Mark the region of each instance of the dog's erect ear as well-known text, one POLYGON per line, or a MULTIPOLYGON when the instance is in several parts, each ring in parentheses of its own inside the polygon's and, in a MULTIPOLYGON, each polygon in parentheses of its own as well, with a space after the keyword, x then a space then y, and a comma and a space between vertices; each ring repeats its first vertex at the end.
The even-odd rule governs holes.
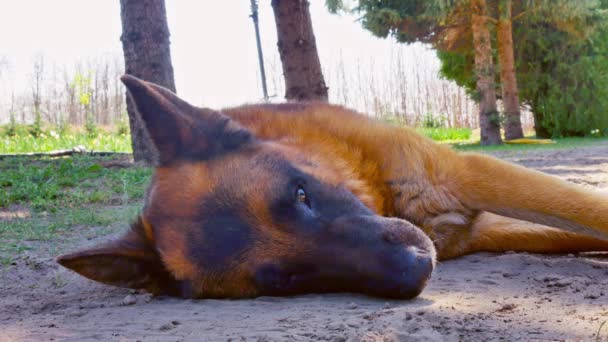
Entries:
POLYGON ((177 160, 207 160, 237 149, 253 140, 252 134, 219 112, 208 109, 198 108, 191 105, 177 97, 174 93, 164 88, 129 75, 125 75, 120 78, 125 85, 153 143, 159 152, 159 162, 161 166, 165 166, 177 160))
POLYGON ((150 293, 161 294, 180 295, 180 285, 165 268, 157 254, 146 239, 141 217, 137 222, 133 224, 130 231, 120 239, 86 250, 58 257, 57 262, 63 266, 93 280, 116 286, 137 289, 145 289, 150 293))

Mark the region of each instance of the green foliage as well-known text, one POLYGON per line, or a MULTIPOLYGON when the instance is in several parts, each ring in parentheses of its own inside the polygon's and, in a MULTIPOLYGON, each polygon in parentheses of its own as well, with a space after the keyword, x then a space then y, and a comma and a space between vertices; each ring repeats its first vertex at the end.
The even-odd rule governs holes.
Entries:
POLYGON ((86 133, 88 137, 93 138, 97 136, 98 134, 98 128, 95 119, 91 113, 87 113, 86 117, 85 128, 86 133))
POLYGON ((35 138, 36 138, 40 137, 43 131, 42 126, 42 122, 41 115, 40 111, 36 111, 34 121, 29 130, 30 134, 35 138))
POLYGON ((379 37, 383 37, 393 36, 397 41, 406 43, 421 42, 432 42, 439 25, 436 19, 428 16, 429 5, 429 1, 405 0, 359 0, 358 5, 353 8, 354 11, 362 15, 361 20, 363 27, 379 37))
POLYGON ((437 50, 437 57, 441 60, 440 75, 445 78, 456 82, 459 86, 463 87, 470 96, 476 100, 477 95, 476 90, 476 80, 473 73, 474 67, 474 56, 472 50, 466 50, 458 52, 454 52, 437 50))
MULTIPOLYGON (((596 134, 608 134, 608 35, 605 27, 608 23, 608 0, 513 0, 514 28, 514 42, 517 76, 521 101, 529 106, 534 112, 538 135, 542 137, 577 136, 596 134)), ((420 42, 429 43, 438 49, 438 56, 442 62, 441 75, 458 83, 475 99, 474 54, 468 15, 468 1, 464 0, 358 0, 350 10, 360 14, 363 27, 379 37, 392 37, 404 43, 420 42)), ((489 15, 497 18, 500 0, 487 0, 489 15)), ((329 9, 347 9, 343 1, 327 0, 329 9)))
POLYGON ((62 118, 60 121, 59 125, 57 127, 57 131, 60 136, 65 136, 70 134, 71 132, 71 128, 69 124, 69 122, 66 116, 61 116, 62 118))
POLYGON ((85 109, 86 113, 85 129, 89 137, 95 137, 98 133, 97 124, 93 115, 90 111, 90 104, 92 93, 91 86, 92 78, 89 72, 87 75, 79 74, 75 75, 72 85, 78 97, 80 105, 85 109))
POLYGON ((15 116, 13 112, 10 113, 9 123, 6 128, 5 132, 6 136, 11 137, 16 136, 17 134, 17 126, 15 116))
POLYGON ((424 116, 423 120, 422 125, 425 128, 439 128, 445 126, 445 118, 440 116, 440 117, 435 116, 430 113, 428 113, 424 116))
POLYGON ((116 134, 120 136, 125 136, 131 133, 130 132, 130 131, 128 118, 126 113, 124 113, 122 118, 117 122, 116 129, 116 134))
POLYGON ((92 79, 90 73, 86 74, 79 74, 81 73, 75 75, 74 79, 71 85, 75 90, 79 100, 80 104, 86 107, 88 107, 90 103, 91 91, 90 87, 92 79))
MULTIPOLYGON (((561 29, 566 23, 550 23, 538 15, 532 15, 521 21, 516 21, 514 25, 515 56, 517 67, 517 76, 521 101, 529 105, 534 114, 537 125, 537 135, 541 137, 608 135, 608 32, 606 25, 608 18, 605 11, 596 7, 590 8, 587 1, 585 8, 592 12, 587 13, 587 36, 585 40, 571 32, 581 32, 573 28, 568 31, 561 29)), ((475 95, 474 58, 471 48, 457 51, 438 51, 438 56, 442 62, 441 75, 466 88, 468 93, 475 95)))
MULTIPOLYGON (((605 24, 596 28, 592 35, 585 40, 575 39, 567 34, 537 22, 532 22, 516 26, 515 34, 519 37, 520 44, 516 44, 516 58, 518 62, 518 76, 521 80, 520 95, 530 105, 538 122, 543 126, 546 136, 582 136, 591 135, 591 131, 597 130, 603 134, 608 133, 608 29, 605 24)), ((604 23, 608 18, 604 13, 604 23)))
POLYGON ((335 14, 344 11, 349 11, 349 9, 343 0, 326 0, 325 4, 329 12, 335 14))

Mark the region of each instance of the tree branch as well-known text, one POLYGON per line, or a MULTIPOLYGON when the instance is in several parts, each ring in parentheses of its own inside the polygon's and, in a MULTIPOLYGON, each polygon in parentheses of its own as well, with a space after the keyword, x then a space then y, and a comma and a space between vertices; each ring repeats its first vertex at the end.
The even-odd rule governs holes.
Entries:
POLYGON ((520 13, 512 17, 512 22, 514 22, 527 14, 528 14, 529 11, 525 10, 520 13))
POLYGON ((498 20, 492 17, 488 16, 482 16, 484 19, 494 24, 497 24, 498 22, 498 20))

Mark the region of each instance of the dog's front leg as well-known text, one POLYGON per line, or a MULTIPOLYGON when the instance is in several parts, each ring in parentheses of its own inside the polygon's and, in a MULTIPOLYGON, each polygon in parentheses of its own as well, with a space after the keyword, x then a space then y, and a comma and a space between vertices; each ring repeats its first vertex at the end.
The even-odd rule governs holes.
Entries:
POLYGON ((502 161, 486 156, 474 154, 464 154, 455 160, 456 164, 452 166, 447 186, 454 195, 466 206, 471 209, 490 212, 499 215, 527 221, 593 237, 608 241, 608 197, 598 192, 590 191, 576 185, 546 174, 502 161))

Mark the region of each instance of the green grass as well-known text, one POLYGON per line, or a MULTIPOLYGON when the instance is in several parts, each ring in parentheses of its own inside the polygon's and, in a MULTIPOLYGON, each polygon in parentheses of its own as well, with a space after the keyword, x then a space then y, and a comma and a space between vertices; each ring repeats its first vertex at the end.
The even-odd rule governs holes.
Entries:
POLYGON ((9 129, 7 125, 0 129, 0 154, 38 152, 47 152, 55 150, 68 149, 81 145, 89 151, 131 152, 131 146, 130 135, 122 133, 117 133, 100 130, 94 134, 88 134, 85 132, 72 129, 64 132, 56 128, 48 128, 42 131, 38 137, 31 134, 27 126, 19 126, 14 130, 13 135, 9 135, 9 129))
MULTIPOLYGON (((472 137, 472 129, 468 128, 458 128, 436 127, 411 127, 417 132, 439 142, 444 142, 448 143, 453 142, 457 142, 470 141, 472 137)), ((380 120, 395 126, 402 126, 406 125, 401 118, 388 115, 378 118, 380 120)))
POLYGON ((107 205, 124 204, 143 196, 144 189, 151 173, 150 168, 138 167, 122 167, 114 168, 112 158, 94 158, 86 156, 74 156, 76 157, 51 159, 47 158, 10 157, 0 161, 0 208, 16 204, 26 205, 38 211, 55 211, 68 208, 75 208, 85 205, 96 204, 107 205))
POLYGON ((580 137, 570 137, 568 138, 552 139, 557 143, 553 144, 540 144, 536 145, 530 144, 531 145, 521 144, 507 144, 492 146, 482 146, 477 142, 458 142, 452 143, 453 147, 458 150, 465 151, 492 152, 509 151, 522 151, 554 149, 568 149, 593 145, 595 144, 608 142, 608 137, 595 138, 588 137, 584 138, 580 137))
POLYGON ((126 226, 136 215, 151 175, 151 169, 134 165, 125 157, 106 157, 74 156, 76 157, 51 158, 12 157, 0 159, 0 212, 11 213, 19 211, 27 215, 22 218, 0 218, 0 265, 10 264, 13 260, 34 247, 36 241, 54 240, 53 245, 60 245, 71 236, 93 237, 102 234, 107 234, 107 228, 120 223, 120 227, 126 226))
POLYGON ((419 133, 424 135, 436 141, 443 142, 449 142, 470 141, 472 136, 472 130, 468 128, 444 128, 440 127, 438 128, 416 128, 415 130, 419 133))
POLYGON ((9 220, 4 222, 0 221, 0 266, 9 264, 24 253, 37 248, 36 242, 53 240, 53 244, 49 247, 57 247, 73 238, 80 239, 85 238, 90 239, 98 236, 105 235, 112 231, 113 225, 127 226, 138 213, 141 204, 135 203, 130 203, 125 205, 108 207, 86 206, 78 208, 68 208, 52 213, 33 211, 31 217, 9 220))

